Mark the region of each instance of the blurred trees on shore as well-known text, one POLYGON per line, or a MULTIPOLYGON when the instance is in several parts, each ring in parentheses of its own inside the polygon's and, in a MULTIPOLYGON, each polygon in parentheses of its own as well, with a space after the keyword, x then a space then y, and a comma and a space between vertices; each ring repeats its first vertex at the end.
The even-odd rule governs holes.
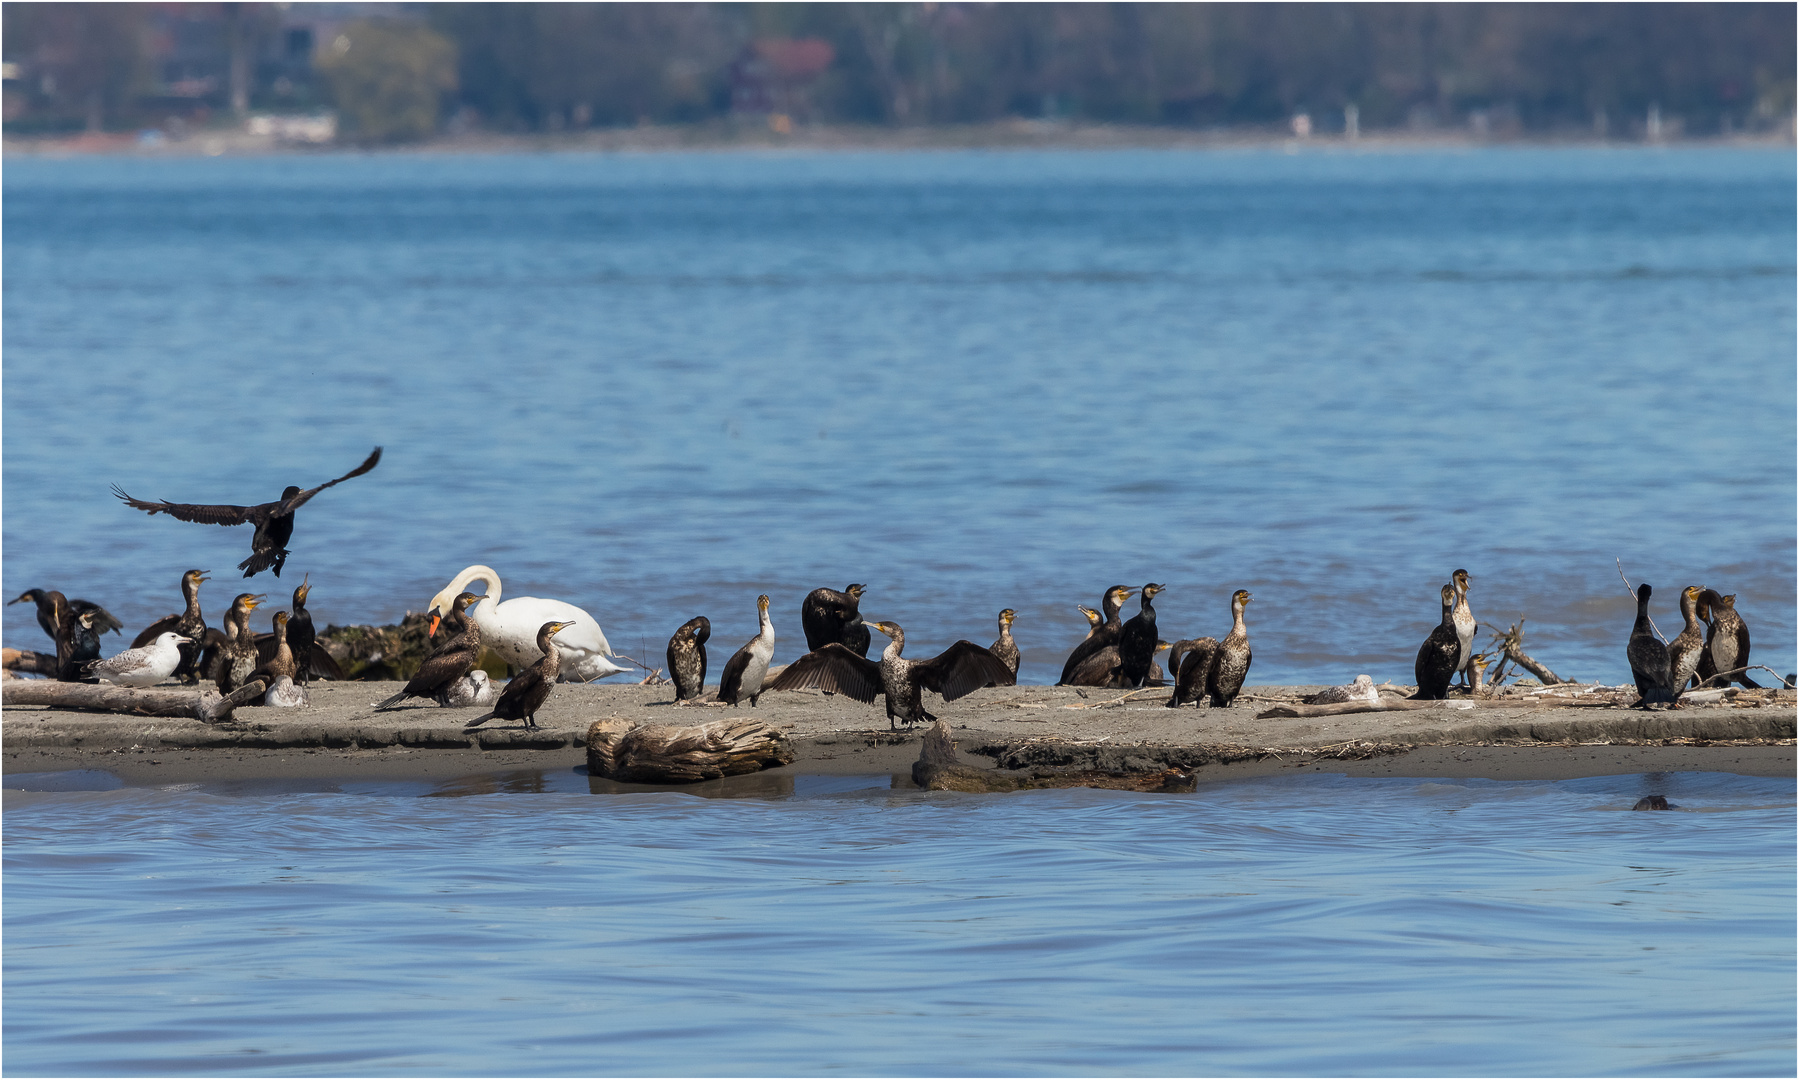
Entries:
POLYGON ((781 3, 153 4, 4 4, 8 124, 17 131, 26 113, 54 126, 118 126, 184 95, 235 111, 329 102, 368 140, 421 135, 422 87, 432 87, 440 107, 432 119, 505 131, 541 131, 645 123, 693 123, 778 113, 782 121, 898 125, 981 123, 1016 118, 1209 127, 1285 127, 1304 112, 1311 131, 1466 128, 1489 133, 1700 134, 1790 124, 1794 105, 1795 7, 1791 4, 1206 3, 1168 4, 781 3), (351 17, 373 43, 359 55, 331 53, 351 17), (207 75, 205 48, 231 58, 207 75), (212 47, 200 43, 208 19, 221 26, 212 47))

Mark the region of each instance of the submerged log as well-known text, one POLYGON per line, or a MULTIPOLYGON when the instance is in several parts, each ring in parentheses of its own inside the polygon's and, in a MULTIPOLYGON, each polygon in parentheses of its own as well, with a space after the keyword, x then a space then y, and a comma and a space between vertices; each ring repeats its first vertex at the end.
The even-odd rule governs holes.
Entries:
POLYGON ((633 783, 682 784, 748 773, 791 763, 796 758, 789 739, 781 732, 758 719, 726 719, 694 726, 634 725, 631 721, 615 717, 593 721, 586 738, 589 771, 592 775, 633 783))
POLYGON ((88 684, 41 681, 9 681, 0 687, 0 703, 6 706, 39 705, 59 709, 106 712, 148 716, 194 718, 206 723, 227 721, 237 707, 261 698, 267 686, 261 679, 251 681, 228 696, 221 696, 216 689, 205 687, 198 694, 191 690, 130 688, 105 684, 88 684))
POLYGON ((937 719, 923 737, 920 756, 912 768, 913 781, 919 787, 928 790, 978 792, 1013 791, 1020 787, 1018 779, 966 765, 956 753, 954 742, 944 721, 937 719))

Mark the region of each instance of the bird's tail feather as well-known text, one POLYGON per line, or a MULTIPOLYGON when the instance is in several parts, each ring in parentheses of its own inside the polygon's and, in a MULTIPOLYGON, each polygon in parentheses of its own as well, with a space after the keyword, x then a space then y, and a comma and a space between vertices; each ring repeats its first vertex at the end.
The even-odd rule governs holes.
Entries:
POLYGON ((465 730, 477 727, 494 718, 498 714, 495 712, 490 712, 474 719, 465 724, 465 730))
POLYGON ((248 578, 272 567, 283 561, 288 553, 285 549, 274 549, 267 551, 257 551, 243 561, 238 564, 238 568, 245 571, 244 577, 248 578))
POLYGON ((394 695, 375 706, 376 711, 380 711, 390 709, 396 706, 409 696, 406 692, 403 691, 394 695))

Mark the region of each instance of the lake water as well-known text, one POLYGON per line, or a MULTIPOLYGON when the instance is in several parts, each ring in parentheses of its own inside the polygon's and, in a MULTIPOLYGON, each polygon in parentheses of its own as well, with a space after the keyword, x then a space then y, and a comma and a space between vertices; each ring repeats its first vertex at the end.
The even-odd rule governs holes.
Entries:
MULTIPOLYGON (((1235 152, 361 156, 196 160, 8 160, 4 178, 4 573, 9 593, 40 585, 105 603, 133 629, 180 607, 178 576, 192 566, 217 572, 203 595, 214 623, 233 593, 248 534, 129 512, 107 493, 114 482, 140 498, 251 503, 340 474, 383 444, 382 466, 301 510, 286 578, 252 581, 279 603, 306 572, 321 621, 392 623, 471 562, 496 567, 509 593, 562 597, 593 611, 619 651, 657 658, 676 625, 704 612, 726 652, 755 631, 755 595, 774 596, 780 662, 800 653, 797 606, 810 587, 869 582, 865 613, 905 624, 915 654, 993 636, 996 611, 1017 608, 1024 681, 1050 682, 1086 625, 1074 609, 1114 583, 1168 582, 1158 606, 1165 638, 1223 633, 1232 589, 1249 587, 1255 682, 1410 681, 1415 649, 1438 619, 1438 587, 1457 566, 1472 571, 1476 615, 1501 624, 1526 616, 1527 648, 1563 676, 1622 682, 1633 607, 1613 562, 1659 589, 1654 615, 1673 634, 1677 589, 1694 582, 1737 593, 1761 659, 1786 672, 1795 665, 1795 166, 1791 150, 1570 149, 1374 154, 1235 152)), ((44 647, 26 604, 4 608, 7 645, 44 647)))
POLYGON ((889 790, 887 777, 799 778, 785 798, 700 799, 686 794, 594 795, 571 770, 440 785, 263 783, 121 789, 104 773, 6 778, 4 1017, 8 1075, 820 1075, 1792 1075, 1796 1063, 1794 781, 1691 773, 1542 783, 1293 777, 1222 784, 1177 796, 1074 790, 982 797, 889 790), (1630 813, 1646 793, 1666 794, 1675 811, 1630 813))

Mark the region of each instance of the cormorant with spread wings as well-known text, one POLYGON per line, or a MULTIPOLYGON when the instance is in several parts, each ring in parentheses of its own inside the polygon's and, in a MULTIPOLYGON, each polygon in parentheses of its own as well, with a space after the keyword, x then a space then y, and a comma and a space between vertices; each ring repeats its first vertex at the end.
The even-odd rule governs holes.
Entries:
POLYGON ((870 703, 884 693, 891 728, 897 719, 908 724, 937 718, 923 709, 921 691, 929 688, 949 702, 989 685, 1016 685, 1015 675, 990 650, 961 639, 933 659, 916 661, 902 657, 905 640, 903 628, 891 622, 867 623, 892 639, 879 662, 868 660, 841 643, 832 642, 794 661, 766 687, 772 690, 818 688, 870 703))
POLYGON ((232 526, 248 523, 255 524, 251 556, 238 565, 246 578, 271 567, 278 578, 289 552, 285 547, 293 532, 293 513, 317 494, 346 480, 360 476, 372 470, 380 461, 382 449, 377 446, 363 463, 345 475, 310 489, 287 486, 279 500, 252 506, 192 504, 135 500, 114 484, 113 493, 128 505, 151 514, 163 513, 185 522, 232 526))

